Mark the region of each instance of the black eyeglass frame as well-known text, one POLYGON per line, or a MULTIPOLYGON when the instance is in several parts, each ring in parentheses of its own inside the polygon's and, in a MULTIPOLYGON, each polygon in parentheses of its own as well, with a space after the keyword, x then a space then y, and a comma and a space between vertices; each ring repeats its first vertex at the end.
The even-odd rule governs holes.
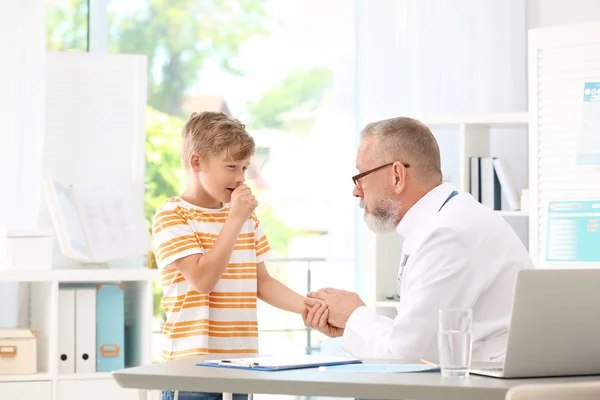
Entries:
MULTIPOLYGON (((360 183, 359 184, 360 179, 361 179, 370 174, 388 166, 392 166, 395 162, 391 162, 377 167, 361 173, 354 176, 352 178, 353 181, 355 186, 358 190, 362 190, 360 183)), ((409 168, 411 164, 403 163, 402 164, 405 168, 409 168)))

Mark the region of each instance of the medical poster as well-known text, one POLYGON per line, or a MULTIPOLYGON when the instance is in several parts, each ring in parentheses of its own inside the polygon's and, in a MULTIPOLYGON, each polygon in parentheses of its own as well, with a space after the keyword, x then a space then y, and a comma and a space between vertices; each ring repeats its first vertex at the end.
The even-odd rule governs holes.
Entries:
POLYGON ((576 159, 576 164, 581 165, 600 165, 600 82, 585 82, 584 87, 581 126, 578 141, 578 149, 576 159))
POLYGON ((555 262, 600 262, 600 200, 594 201, 570 201, 550 202, 548 208, 547 231, 546 261, 555 262))

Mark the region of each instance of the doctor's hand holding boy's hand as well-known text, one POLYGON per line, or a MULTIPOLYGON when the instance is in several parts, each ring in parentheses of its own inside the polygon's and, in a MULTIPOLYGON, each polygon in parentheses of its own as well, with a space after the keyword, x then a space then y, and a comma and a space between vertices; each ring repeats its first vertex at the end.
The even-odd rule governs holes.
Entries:
POLYGON ((345 328, 347 322, 354 311, 360 307, 366 306, 362 300, 356 293, 332 288, 325 288, 307 294, 308 298, 305 300, 305 304, 309 306, 313 305, 318 301, 323 301, 327 304, 328 312, 328 318, 327 320, 330 325, 341 328, 345 328))
POLYGON ((332 325, 328 323, 329 314, 329 310, 326 303, 322 300, 310 299, 306 299, 305 304, 306 306, 302 314, 305 326, 318 331, 329 337, 340 337, 344 334, 344 329, 332 325))
POLYGON ((233 190, 231 198, 230 209, 230 216, 244 221, 248 220, 256 208, 258 203, 250 188, 246 184, 242 184, 233 190))

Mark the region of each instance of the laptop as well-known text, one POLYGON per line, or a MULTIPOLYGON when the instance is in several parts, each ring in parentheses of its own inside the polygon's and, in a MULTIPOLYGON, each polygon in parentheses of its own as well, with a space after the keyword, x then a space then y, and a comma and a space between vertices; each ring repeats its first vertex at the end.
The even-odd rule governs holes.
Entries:
POLYGON ((507 349, 504 363, 493 368, 473 369, 469 373, 502 378, 516 378, 591 375, 600 374, 600 269, 575 270, 540 269, 520 271, 517 280, 507 344, 507 349))

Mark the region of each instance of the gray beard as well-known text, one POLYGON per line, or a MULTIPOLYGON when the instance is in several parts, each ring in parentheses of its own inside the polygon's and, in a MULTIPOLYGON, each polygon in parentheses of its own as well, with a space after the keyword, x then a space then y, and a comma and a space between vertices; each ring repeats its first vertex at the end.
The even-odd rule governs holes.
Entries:
MULTIPOLYGON (((370 212, 364 212, 364 219, 369 229, 376 233, 392 233, 397 227, 397 221, 399 221, 401 213, 402 205, 391 196, 385 196, 378 201, 370 212)), ((365 209, 366 205, 364 199, 361 199, 359 204, 362 209, 365 209)))

